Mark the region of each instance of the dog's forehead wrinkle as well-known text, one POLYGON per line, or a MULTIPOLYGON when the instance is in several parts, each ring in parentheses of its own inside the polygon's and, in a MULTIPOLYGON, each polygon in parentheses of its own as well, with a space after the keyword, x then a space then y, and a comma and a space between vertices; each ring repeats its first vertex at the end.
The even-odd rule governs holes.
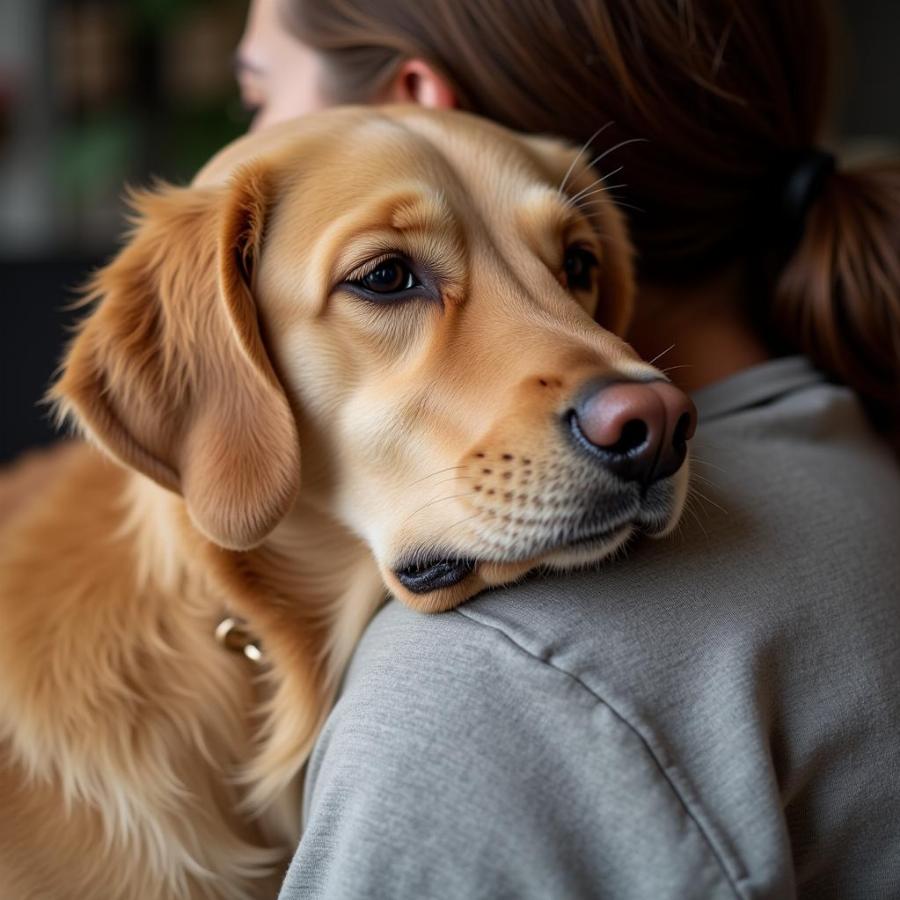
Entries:
POLYGON ((560 193, 558 189, 545 183, 533 183, 517 197, 517 205, 520 210, 532 211, 552 220, 552 224, 559 228, 575 223, 586 222, 585 216, 581 210, 571 205, 566 197, 560 193))
POLYGON ((390 221, 391 227, 401 230, 448 227, 453 228, 459 224, 445 191, 436 186, 421 182, 410 186, 406 193, 397 195, 390 221))
POLYGON ((409 120, 442 157, 453 172, 459 184, 463 186, 472 211, 476 211, 481 222, 512 227, 514 211, 525 191, 537 190, 556 197, 560 209, 565 208, 565 203, 548 176, 522 141, 501 128, 496 128, 495 140, 485 141, 481 132, 485 127, 495 128, 488 123, 478 122, 478 131, 474 135, 464 128, 449 129, 440 120, 428 115, 412 115, 409 120))
POLYGON ((569 205, 558 191, 540 184, 523 193, 515 209, 516 220, 522 232, 529 238, 538 254, 543 257, 548 265, 561 266, 564 246, 576 241, 588 245, 599 261, 604 260, 606 247, 603 238, 601 228, 604 217, 600 211, 596 210, 593 219, 585 215, 581 210, 569 205))
POLYGON ((441 155, 454 171, 461 183, 471 185, 474 177, 490 171, 494 185, 496 176, 511 176, 510 182, 524 178, 529 181, 545 180, 545 176, 520 139, 501 127, 479 120, 475 129, 455 127, 451 129, 438 117, 426 115, 413 115, 409 120, 414 126, 414 130, 424 137, 441 155), (484 130, 494 131, 491 142, 484 140, 484 130))
POLYGON ((292 282, 306 295, 325 299, 333 286, 375 255, 391 251, 403 253, 433 269, 435 277, 448 281, 456 289, 464 279, 464 260, 467 243, 461 220, 445 190, 421 177, 405 175, 401 178, 347 192, 341 197, 325 196, 322 191, 299 192, 296 203, 284 203, 284 215, 273 217, 271 246, 264 248, 262 267, 266 266, 267 256, 274 256, 272 279, 277 279, 278 294, 285 295, 292 282), (287 252, 291 262, 285 266, 283 259, 287 252), (315 238, 310 242, 310 221, 315 238))

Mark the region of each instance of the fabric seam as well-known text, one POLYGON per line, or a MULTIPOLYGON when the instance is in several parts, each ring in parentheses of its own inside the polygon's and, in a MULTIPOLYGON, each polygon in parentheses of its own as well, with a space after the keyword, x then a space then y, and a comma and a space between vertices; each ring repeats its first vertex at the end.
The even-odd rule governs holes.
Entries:
POLYGON ((514 647, 530 659, 557 672, 576 684, 611 712, 613 716, 638 738, 688 817, 693 823, 716 862, 726 881, 736 897, 747 900, 748 896, 739 886, 737 881, 730 873, 726 862, 711 836, 691 808, 685 797, 674 783, 662 762, 645 736, 613 706, 580 678, 549 659, 543 659, 524 647, 502 628, 496 625, 480 620, 458 608, 452 612, 474 624, 491 630, 499 634, 514 647))
POLYGON ((806 391, 813 387, 819 387, 828 382, 817 381, 807 384, 794 386, 752 401, 747 401, 740 405, 702 416, 700 421, 701 425, 718 422, 724 419, 769 406, 795 394, 806 391))

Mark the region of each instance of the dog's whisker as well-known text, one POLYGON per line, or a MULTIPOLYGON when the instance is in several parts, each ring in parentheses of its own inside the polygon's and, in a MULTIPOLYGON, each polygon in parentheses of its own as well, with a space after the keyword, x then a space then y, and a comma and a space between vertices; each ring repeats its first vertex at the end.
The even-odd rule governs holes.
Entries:
POLYGON ((614 124, 613 120, 610 120, 595 131, 584 143, 579 150, 578 153, 571 162, 558 188, 559 193, 563 193, 569 178, 581 157, 597 137, 614 124))
MULTIPOLYGON (((577 209, 584 213, 592 209, 598 209, 607 207, 614 198, 611 196, 598 197, 596 197, 578 200, 577 209)), ((608 191, 599 191, 597 193, 608 194, 608 191)))
POLYGON ((728 511, 703 493, 694 486, 692 490, 693 495, 708 503, 726 515, 729 515, 728 511))
POLYGON ((406 487, 412 487, 428 479, 449 471, 467 468, 465 465, 458 465, 444 468, 431 473, 411 483, 406 487))
POLYGON ((607 156, 612 153, 628 145, 640 142, 649 143, 648 139, 640 137, 633 138, 624 140, 609 148, 593 159, 591 161, 588 165, 588 167, 593 167, 607 156))
POLYGON ((724 474, 728 474, 728 471, 723 467, 710 462, 692 453, 691 456, 691 465, 699 464, 715 470, 724 474))
POLYGON ((584 201, 579 201, 578 210, 584 213, 588 210, 606 208, 612 203, 620 202, 620 198, 616 195, 609 191, 603 191, 601 196, 592 197, 584 201))
POLYGON ((582 211, 592 207, 598 207, 603 204, 608 204, 609 199, 601 199, 598 195, 609 193, 606 189, 601 187, 572 199, 570 206, 578 211, 582 211))
POLYGON ((607 203, 611 199, 616 199, 612 191, 619 188, 627 187, 628 185, 623 183, 613 185, 597 187, 587 192, 579 195, 573 199, 573 204, 579 209, 585 208, 602 203, 607 203), (607 199, 601 199, 600 195, 607 195, 607 199))
POLYGON ((645 209, 629 203, 623 201, 617 200, 613 197, 613 202, 616 207, 627 208, 640 213, 644 213, 647 211, 645 209))
POLYGON ((599 202, 598 198, 592 199, 595 195, 606 194, 611 194, 611 189, 600 184, 600 178, 584 187, 578 194, 566 198, 565 202, 568 207, 580 210, 582 208, 599 202))
POLYGON ((438 482, 434 482, 432 486, 437 486, 449 483, 455 480, 474 480, 476 476, 466 475, 456 475, 438 482))
POLYGON ((690 500, 685 503, 684 510, 689 513, 703 533, 704 538, 708 539, 709 535, 702 521, 690 500))
POLYGON ((575 205, 579 205, 584 201, 601 194, 610 194, 617 189, 629 186, 623 183, 607 185, 600 183, 600 179, 587 186, 571 198, 571 203, 575 205))
POLYGON ((707 477, 703 476, 696 472, 691 472, 690 478, 692 482, 696 479, 706 484, 715 489, 721 489, 721 486, 707 477))
POLYGON ((648 361, 648 365, 653 365, 660 359, 665 355, 675 348, 676 344, 674 343, 668 347, 653 358, 648 361))
POLYGON ((645 213, 645 209, 618 199, 610 193, 608 197, 601 200, 597 199, 590 201, 581 208, 584 209, 593 205, 605 204, 611 202, 618 207, 623 207, 631 209, 641 213, 645 213))
MULTIPOLYGON (((597 178, 584 188, 575 194, 570 198, 572 202, 577 202, 578 199, 597 185, 603 183, 609 178, 617 174, 623 170, 624 166, 620 165, 615 169, 597 178)), ((609 189, 614 186, 608 186, 603 189, 609 189)))
POLYGON ((444 530, 441 535, 442 538, 446 536, 450 531, 471 520, 480 516, 480 511, 455 523, 444 530))
POLYGON ((413 517, 423 510, 431 506, 441 502, 446 502, 452 500, 470 496, 471 492, 467 492, 447 497, 439 498, 429 501, 418 508, 404 519, 402 524, 406 523, 413 517))

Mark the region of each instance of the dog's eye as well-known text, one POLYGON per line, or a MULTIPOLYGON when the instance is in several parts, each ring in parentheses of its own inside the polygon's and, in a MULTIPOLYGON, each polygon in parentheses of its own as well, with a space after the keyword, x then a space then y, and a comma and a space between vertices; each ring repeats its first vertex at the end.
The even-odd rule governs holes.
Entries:
POLYGON ((407 263, 399 258, 390 258, 380 262, 369 272, 361 277, 349 282, 370 293, 385 295, 401 293, 421 286, 407 263))
POLYGON ((589 291, 593 287, 595 271, 599 265, 596 257, 591 251, 580 245, 571 245, 565 252, 563 271, 566 287, 572 291, 589 291))

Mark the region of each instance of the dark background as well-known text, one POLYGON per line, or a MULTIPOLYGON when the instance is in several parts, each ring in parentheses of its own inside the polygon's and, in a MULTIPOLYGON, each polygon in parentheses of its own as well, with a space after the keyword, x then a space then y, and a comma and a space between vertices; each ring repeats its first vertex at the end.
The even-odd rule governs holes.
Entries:
MULTIPOLYGON (((2 463, 29 446, 47 442, 56 436, 40 399, 50 381, 74 314, 65 310, 88 272, 111 255, 123 226, 121 196, 124 183, 147 184, 153 175, 184 182, 220 146, 247 127, 231 74, 232 55, 241 30, 246 0, 0 0, 0 459, 2 463)), ((843 0, 842 7, 844 45, 837 74, 836 136, 851 145, 882 141, 900 143, 900 52, 900 0, 843 0)))
POLYGON ((67 330, 77 316, 66 310, 87 273, 111 255, 124 225, 121 198, 124 184, 147 185, 154 175, 182 183, 218 148, 246 129, 232 73, 232 56, 242 28, 246 0, 0 0, 0 353, 0 461, 7 460, 27 446, 52 440, 55 435, 45 408, 38 405, 59 359, 67 330))

